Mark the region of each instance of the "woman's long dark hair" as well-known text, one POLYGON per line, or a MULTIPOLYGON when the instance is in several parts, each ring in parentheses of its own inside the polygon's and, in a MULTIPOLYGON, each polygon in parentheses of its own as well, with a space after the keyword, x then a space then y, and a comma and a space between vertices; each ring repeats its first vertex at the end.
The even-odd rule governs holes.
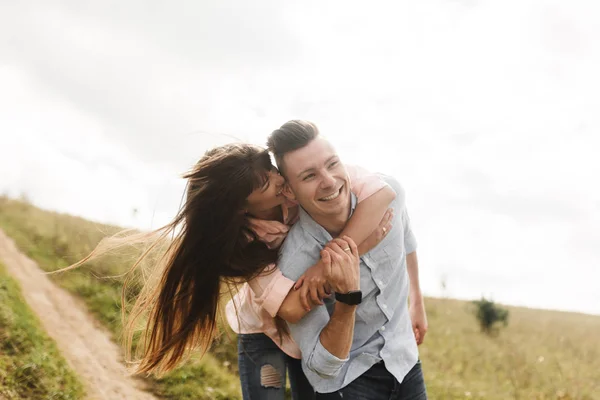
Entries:
POLYGON ((209 348, 216 329, 216 321, 223 283, 229 284, 252 279, 277 259, 277 251, 268 249, 261 241, 248 239, 252 234, 247 228, 247 216, 244 212, 247 198, 255 188, 262 186, 272 167, 268 151, 252 145, 232 144, 210 150, 184 177, 188 182, 186 200, 177 215, 171 223, 151 233, 105 239, 89 256, 66 269, 74 268, 116 247, 153 238, 154 244, 141 256, 128 273, 123 289, 123 309, 125 313, 127 287, 131 280, 133 271, 159 243, 168 243, 160 261, 138 295, 125 324, 125 343, 129 358, 131 345, 139 320, 148 315, 144 335, 138 348, 140 355, 136 372, 161 374, 174 368, 188 355, 191 349, 199 348, 204 352, 209 348), (168 236, 175 236, 169 242, 168 236))

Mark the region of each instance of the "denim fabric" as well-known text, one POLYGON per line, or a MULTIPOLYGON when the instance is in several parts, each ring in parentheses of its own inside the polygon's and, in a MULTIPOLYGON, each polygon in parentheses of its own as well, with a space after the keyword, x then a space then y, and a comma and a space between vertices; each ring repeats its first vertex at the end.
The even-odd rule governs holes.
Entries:
POLYGON ((386 369, 383 362, 376 364, 347 386, 337 392, 324 394, 317 394, 316 400, 333 400, 337 399, 350 400, 427 400, 426 390, 420 360, 409 372, 401 383, 386 369))
POLYGON ((310 400, 315 398, 314 390, 303 373, 300 360, 294 359, 283 352, 269 337, 262 333, 238 335, 238 354, 239 372, 243 396, 243 400, 285 400, 285 384, 288 371, 293 400, 310 400), (261 381, 261 369, 266 365, 270 365, 280 373, 280 387, 262 386, 261 381))

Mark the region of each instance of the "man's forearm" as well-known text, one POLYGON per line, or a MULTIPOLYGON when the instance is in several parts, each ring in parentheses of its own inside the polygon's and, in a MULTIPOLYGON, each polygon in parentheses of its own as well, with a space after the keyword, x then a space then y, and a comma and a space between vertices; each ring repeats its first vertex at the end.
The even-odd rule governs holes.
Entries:
POLYGON ((353 332, 355 320, 355 313, 357 306, 351 306, 340 302, 336 302, 334 311, 329 321, 320 334, 320 341, 322 346, 330 353, 340 359, 348 358, 351 347, 353 338, 353 332))
POLYGON ((406 260, 410 283, 409 302, 409 311, 413 330, 417 344, 417 345, 421 345, 428 330, 428 325, 424 301, 419 282, 418 263, 416 252, 413 252, 407 255, 406 260))
POLYGON ((419 275, 418 260, 416 250, 406 256, 407 269, 409 277, 410 285, 409 301, 413 304, 417 302, 422 302, 423 298, 420 286, 419 275))

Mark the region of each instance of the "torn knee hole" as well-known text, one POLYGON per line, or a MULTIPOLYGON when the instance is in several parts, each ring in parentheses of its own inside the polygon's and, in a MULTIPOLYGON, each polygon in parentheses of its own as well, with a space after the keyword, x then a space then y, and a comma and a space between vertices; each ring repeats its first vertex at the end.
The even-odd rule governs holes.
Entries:
POLYGON ((269 364, 261 366, 260 377, 261 375, 261 386, 265 387, 282 388, 282 380, 280 372, 276 368, 269 364))

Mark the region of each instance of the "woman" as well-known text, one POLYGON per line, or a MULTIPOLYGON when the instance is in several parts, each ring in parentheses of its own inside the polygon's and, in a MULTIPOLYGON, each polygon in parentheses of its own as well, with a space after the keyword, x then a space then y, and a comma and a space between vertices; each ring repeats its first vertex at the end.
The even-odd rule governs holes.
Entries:
MULTIPOLYGON (((238 335, 239 369, 244 399, 283 398, 286 367, 290 375, 292 394, 294 398, 308 399, 312 390, 301 370, 299 349, 276 317, 280 317, 289 322, 297 322, 314 305, 321 304, 327 289, 321 273, 322 264, 314 265, 297 283, 286 278, 273 266, 243 286, 236 296, 227 304, 226 313, 229 324, 238 335), (301 290, 290 292, 292 287, 301 290)), ((269 182, 265 182, 265 187, 255 191, 249 196, 247 209, 249 214, 263 219, 249 218, 249 225, 257 237, 271 248, 276 248, 282 243, 289 228, 297 219, 298 208, 279 195, 285 183, 282 177, 275 171, 271 172, 269 182)), ((359 204, 354 215, 340 236, 347 235, 361 240, 373 232, 395 194, 381 179, 355 167, 347 167, 354 190, 358 197, 359 204)), ((363 241, 359 247, 360 254, 367 252, 381 240, 381 233, 391 228, 389 222, 392 216, 391 212, 382 220, 381 227, 370 239, 363 241)))
MULTIPOLYGON (((175 368, 194 347, 206 351, 216 330, 216 319, 222 292, 222 284, 230 286, 249 281, 242 291, 247 297, 235 303, 240 307, 240 371, 244 399, 283 398, 286 366, 290 369, 290 377, 295 399, 308 399, 313 397, 312 389, 301 372, 297 349, 285 332, 284 324, 276 323, 272 315, 299 319, 306 311, 300 300, 300 291, 289 291, 275 311, 272 300, 267 311, 259 306, 260 320, 267 322, 259 332, 243 332, 250 325, 242 323, 256 308, 265 293, 253 293, 251 287, 260 288, 266 281, 271 283, 269 294, 288 291, 292 286, 274 266, 277 258, 277 249, 285 234, 283 225, 293 223, 297 214, 297 207, 288 205, 282 192, 284 182, 272 165, 267 151, 254 145, 232 144, 210 150, 185 177, 188 181, 186 200, 171 223, 151 233, 104 241, 85 259, 65 269, 75 268, 111 248, 137 241, 156 239, 154 243, 133 266, 132 270, 139 266, 148 253, 166 242, 167 246, 152 277, 146 282, 136 300, 125 327, 127 351, 129 350, 136 325, 140 318, 149 313, 140 345, 141 355, 135 372, 160 374, 175 368), (258 370, 246 349, 250 343, 257 344, 262 353, 279 354, 285 365, 275 373, 258 375, 258 379, 250 372, 258 370), (266 335, 280 339, 281 350, 270 340, 265 342, 266 335), (278 221, 281 226, 276 223, 261 224, 261 220, 278 221), (273 237, 272 226, 279 226, 279 231, 273 237)), ((376 223, 361 226, 361 215, 375 216, 378 223, 394 195, 388 187, 359 205, 345 232, 359 243, 371 235, 371 248, 377 241, 376 223), (364 209, 369 204, 378 207, 374 213, 364 209)), ((309 272, 312 294, 325 295, 324 282, 313 278, 320 265, 316 264, 309 272)), ((123 288, 124 298, 132 275, 128 275, 123 288)))

